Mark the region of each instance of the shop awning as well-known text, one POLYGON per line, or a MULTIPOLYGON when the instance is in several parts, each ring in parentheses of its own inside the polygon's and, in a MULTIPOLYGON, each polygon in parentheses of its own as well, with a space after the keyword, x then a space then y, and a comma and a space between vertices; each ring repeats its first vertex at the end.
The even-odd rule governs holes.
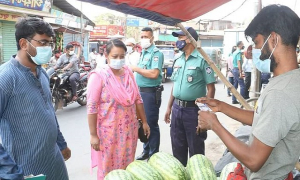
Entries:
POLYGON ((227 2, 231 0, 78 0, 81 1, 86 2, 101 6, 127 14, 130 14, 139 17, 151 20, 163 24, 173 26, 178 23, 190 20, 198 17, 206 13, 227 2))

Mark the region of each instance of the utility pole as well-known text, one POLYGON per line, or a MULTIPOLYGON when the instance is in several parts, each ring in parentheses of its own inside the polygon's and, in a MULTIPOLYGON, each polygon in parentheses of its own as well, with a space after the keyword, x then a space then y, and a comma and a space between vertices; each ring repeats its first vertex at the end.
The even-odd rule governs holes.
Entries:
MULTIPOLYGON (((252 76, 251 79, 252 79, 251 84, 251 91, 249 92, 253 92, 251 94, 252 97, 257 97, 258 95, 258 94, 254 92, 259 92, 260 90, 261 79, 261 75, 260 70, 259 72, 253 64, 253 69, 251 75, 252 76)), ((257 15, 262 8, 262 1, 260 0, 255 0, 254 3, 254 14, 257 15)))

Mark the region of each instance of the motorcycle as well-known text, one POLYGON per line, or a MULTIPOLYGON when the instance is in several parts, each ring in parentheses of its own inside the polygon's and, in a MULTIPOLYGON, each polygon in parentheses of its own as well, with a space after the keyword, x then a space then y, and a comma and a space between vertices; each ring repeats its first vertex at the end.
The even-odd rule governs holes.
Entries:
POLYGON ((70 75, 71 74, 67 71, 63 72, 62 70, 56 70, 52 69, 48 71, 47 72, 50 78, 50 87, 52 95, 52 101, 55 111, 60 108, 65 107, 70 104, 76 102, 82 106, 85 106, 87 102, 86 95, 87 84, 88 76, 88 71, 83 71, 85 72, 80 73, 80 78, 77 82, 77 95, 78 97, 76 101, 72 101, 72 90, 69 79, 70 75))

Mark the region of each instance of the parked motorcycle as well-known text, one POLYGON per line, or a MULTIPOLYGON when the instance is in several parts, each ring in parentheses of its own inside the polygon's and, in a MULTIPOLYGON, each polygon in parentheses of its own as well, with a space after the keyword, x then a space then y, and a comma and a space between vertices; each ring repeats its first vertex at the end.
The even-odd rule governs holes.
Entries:
MULTIPOLYGON (((58 70, 54 71, 53 69, 48 72, 47 72, 50 78, 50 87, 52 94, 52 101, 55 111, 59 108, 65 107, 70 104, 75 102, 76 101, 72 101, 72 89, 69 80, 70 73, 68 72, 63 72, 62 70, 58 70)), ((86 95, 87 84, 88 76, 88 71, 83 71, 85 72, 80 73, 80 78, 78 82, 77 83, 77 94, 78 98, 77 98, 76 102, 82 106, 85 106, 87 102, 86 95)))

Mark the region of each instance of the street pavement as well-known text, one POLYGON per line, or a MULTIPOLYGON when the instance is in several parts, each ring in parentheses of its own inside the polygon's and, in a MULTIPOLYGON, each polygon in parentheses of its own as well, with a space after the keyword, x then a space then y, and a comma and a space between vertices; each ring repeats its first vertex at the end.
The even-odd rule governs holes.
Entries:
MULTIPOLYGON (((72 152, 72 156, 66 163, 70 179, 71 180, 97 180, 97 170, 96 168, 91 172, 90 159, 90 145, 89 132, 86 111, 86 107, 81 107, 79 104, 75 103, 67 107, 62 110, 57 110, 57 116, 60 128, 72 152)), ((170 127, 164 121, 164 117, 166 110, 172 86, 172 81, 171 83, 169 79, 164 85, 165 89, 162 95, 162 102, 160 110, 160 117, 159 122, 161 137, 160 147, 160 151, 166 152, 172 154, 170 135, 170 127)), ((225 147, 218 137, 213 132, 209 131, 208 134, 208 138, 206 141, 206 156, 215 164, 222 155, 225 149, 225 147)), ((217 113, 219 120, 232 134, 241 124, 234 121, 224 115, 217 113)), ((226 89, 224 88, 224 84, 219 80, 216 84, 216 91, 215 98, 226 102, 231 104, 231 97, 227 97, 226 89)), ((136 152, 137 157, 143 150, 141 141, 138 144, 136 152)))

